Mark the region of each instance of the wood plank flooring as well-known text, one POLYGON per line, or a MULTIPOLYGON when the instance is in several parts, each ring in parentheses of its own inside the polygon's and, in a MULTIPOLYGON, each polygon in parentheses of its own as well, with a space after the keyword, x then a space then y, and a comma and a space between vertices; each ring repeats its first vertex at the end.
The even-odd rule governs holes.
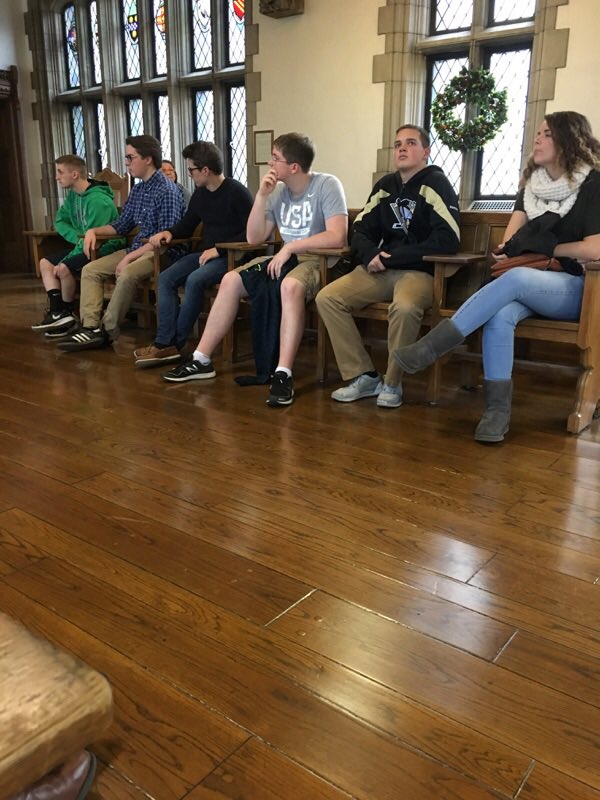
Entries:
MULTIPOLYGON (((600 800, 600 421, 576 439, 564 432, 575 380, 573 372, 524 368, 516 374, 513 421, 506 444, 487 448, 471 440, 482 397, 457 388, 459 368, 447 365, 440 405, 423 406, 424 379, 414 376, 405 382, 405 404, 398 410, 377 409, 372 399, 342 406, 329 400, 335 377, 325 389, 314 381, 315 343, 303 343, 296 374, 297 400, 289 409, 268 409, 265 387, 239 388, 217 362, 217 380, 178 386, 161 383, 158 370, 134 370, 131 350, 150 339, 145 331, 128 327, 114 349, 67 355, 29 329, 43 311, 45 296, 33 278, 2 278, 0 389, 0 608, 106 674, 113 686, 116 708, 114 726, 92 747, 99 760, 92 800, 600 800)), ((233 374, 253 371, 245 362, 233 374)))

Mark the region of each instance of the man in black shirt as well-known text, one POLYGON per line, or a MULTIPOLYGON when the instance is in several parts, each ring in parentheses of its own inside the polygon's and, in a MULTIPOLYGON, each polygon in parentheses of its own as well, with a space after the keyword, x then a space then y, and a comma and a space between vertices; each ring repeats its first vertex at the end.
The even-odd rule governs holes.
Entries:
POLYGON ((198 141, 186 147, 181 154, 187 159, 188 172, 197 186, 184 216, 180 222, 171 229, 156 233, 149 240, 154 247, 160 247, 176 238, 185 238, 191 236, 199 223, 203 223, 202 251, 186 255, 159 275, 157 296, 158 326, 154 343, 134 351, 135 364, 139 367, 146 367, 178 360, 201 310, 204 290, 220 282, 227 269, 227 255, 214 247, 217 242, 244 241, 246 237, 246 224, 253 202, 250 192, 239 182, 223 175, 223 154, 213 143, 198 141), (178 289, 185 285, 185 294, 180 306, 178 289))

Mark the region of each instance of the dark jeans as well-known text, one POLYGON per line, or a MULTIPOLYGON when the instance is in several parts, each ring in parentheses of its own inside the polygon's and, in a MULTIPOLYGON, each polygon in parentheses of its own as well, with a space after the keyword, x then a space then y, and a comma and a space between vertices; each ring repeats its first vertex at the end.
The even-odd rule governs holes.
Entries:
POLYGON ((157 304, 159 321, 155 340, 158 345, 174 345, 180 349, 184 346, 201 311, 204 291, 219 282, 227 271, 227 257, 218 257, 209 261, 203 265, 199 264, 199 253, 196 252, 185 256, 160 273, 158 284, 158 297, 157 304), (178 290, 181 286, 185 286, 185 294, 180 306, 178 290))

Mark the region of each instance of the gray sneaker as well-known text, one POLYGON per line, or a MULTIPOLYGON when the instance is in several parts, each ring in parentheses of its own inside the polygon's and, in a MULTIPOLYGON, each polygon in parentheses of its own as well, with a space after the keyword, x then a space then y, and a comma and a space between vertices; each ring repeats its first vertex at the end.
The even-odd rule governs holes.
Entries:
POLYGON ((402 405, 402 386, 391 386, 384 383, 380 393, 377 398, 377 406, 385 408, 396 408, 402 405))
POLYGON ((378 396, 383 388, 383 385, 379 376, 373 378, 366 374, 362 374, 356 378, 347 385, 336 390, 331 394, 331 398, 339 402, 351 402, 368 397, 378 396))

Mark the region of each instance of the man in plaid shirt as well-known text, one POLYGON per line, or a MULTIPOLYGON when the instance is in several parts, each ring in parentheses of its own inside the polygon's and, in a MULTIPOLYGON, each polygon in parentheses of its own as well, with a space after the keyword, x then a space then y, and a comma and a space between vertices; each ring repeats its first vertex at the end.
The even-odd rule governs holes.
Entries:
MULTIPOLYGON (((80 304, 81 328, 57 344, 59 348, 69 351, 103 348, 119 337, 119 324, 129 309, 137 285, 153 274, 153 245, 143 241, 158 232, 173 227, 183 216, 185 206, 182 194, 176 185, 165 177, 160 168, 162 156, 160 143, 151 135, 127 137, 125 158, 129 174, 140 181, 134 186, 119 217, 110 224, 88 230, 84 239, 84 252, 89 258, 99 236, 125 235, 137 227, 139 231, 129 246, 91 262, 82 270, 80 304), (103 317, 104 280, 116 276, 116 285, 103 317)), ((176 247, 167 252, 170 258, 179 256, 176 247)))

